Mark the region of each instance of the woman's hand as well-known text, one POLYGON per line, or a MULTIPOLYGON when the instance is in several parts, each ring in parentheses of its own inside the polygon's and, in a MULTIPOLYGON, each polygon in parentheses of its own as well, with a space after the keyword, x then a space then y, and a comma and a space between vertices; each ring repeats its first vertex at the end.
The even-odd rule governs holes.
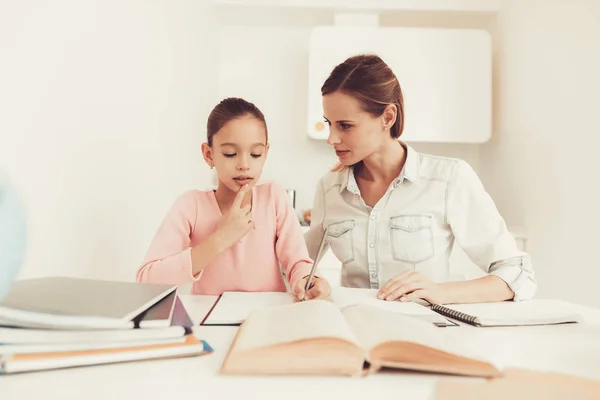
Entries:
POLYGON ((443 285, 438 283, 434 283, 422 274, 418 272, 406 271, 393 277, 381 288, 377 294, 378 298, 384 300, 393 300, 400 299, 400 301, 413 301, 419 299, 423 299, 432 304, 442 304, 447 303, 445 289, 443 285))
POLYGON ((309 290, 305 292, 305 288, 308 276, 297 281, 292 289, 292 293, 293 293, 295 297, 295 301, 309 300, 314 299, 322 299, 329 300, 331 295, 331 288, 327 280, 315 276, 312 282, 312 286, 309 290))

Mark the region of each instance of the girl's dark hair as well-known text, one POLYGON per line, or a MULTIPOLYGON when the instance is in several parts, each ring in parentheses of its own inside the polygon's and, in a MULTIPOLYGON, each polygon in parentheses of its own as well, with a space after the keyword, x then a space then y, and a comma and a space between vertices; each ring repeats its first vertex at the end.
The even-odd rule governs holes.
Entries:
POLYGON ((252 103, 240 98, 229 97, 224 99, 213 108, 208 118, 207 125, 207 142, 209 146, 213 146, 213 136, 227 123, 234 119, 243 117, 247 115, 251 115, 263 123, 265 127, 265 132, 268 142, 268 133, 265 118, 262 112, 252 103))
POLYGON ((400 138, 404 128, 404 111, 403 96, 398 79, 390 68, 378 55, 364 54, 351 57, 335 67, 321 88, 321 92, 323 96, 327 94, 339 91, 352 96, 360 102, 363 110, 374 116, 382 115, 387 105, 394 104, 397 109, 397 118, 390 130, 391 138, 400 138))

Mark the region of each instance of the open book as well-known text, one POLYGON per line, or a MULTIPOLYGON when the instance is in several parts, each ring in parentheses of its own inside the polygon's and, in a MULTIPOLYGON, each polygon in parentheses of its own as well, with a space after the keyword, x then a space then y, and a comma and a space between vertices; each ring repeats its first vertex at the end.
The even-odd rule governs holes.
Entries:
POLYGON ((234 374, 357 375, 378 370, 383 367, 471 376, 494 377, 501 374, 493 365, 470 354, 457 343, 452 343, 431 323, 393 312, 365 305, 348 306, 341 309, 329 301, 314 300, 252 312, 241 326, 232 344, 221 368, 221 373, 234 374))

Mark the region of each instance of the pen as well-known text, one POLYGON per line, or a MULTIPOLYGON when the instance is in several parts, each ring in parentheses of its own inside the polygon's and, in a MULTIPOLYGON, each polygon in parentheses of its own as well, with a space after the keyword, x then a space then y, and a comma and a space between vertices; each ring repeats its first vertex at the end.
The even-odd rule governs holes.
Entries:
MULTIPOLYGON (((313 280, 317 265, 321 258, 323 250, 325 246, 327 236, 328 228, 324 230, 323 236, 321 240, 320 245, 312 266, 311 271, 308 277, 305 287, 305 292, 313 287, 313 280)), ((304 297, 301 301, 305 301, 304 297)))

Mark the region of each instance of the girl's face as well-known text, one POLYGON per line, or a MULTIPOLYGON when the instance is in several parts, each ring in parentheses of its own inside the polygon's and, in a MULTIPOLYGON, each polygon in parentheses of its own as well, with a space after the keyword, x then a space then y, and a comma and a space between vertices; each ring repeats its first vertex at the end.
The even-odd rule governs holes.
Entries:
POLYGON ((251 187, 260 179, 268 150, 267 137, 264 123, 252 116, 247 115, 232 120, 225 124, 213 137, 213 144, 211 148, 206 142, 202 145, 204 157, 209 166, 214 166, 218 176, 219 186, 223 185, 233 192, 239 191, 240 187, 247 184, 251 187))
POLYGON ((389 132, 382 134, 388 128, 390 116, 385 114, 377 118, 362 109, 358 100, 353 97, 342 92, 337 91, 323 96, 323 107, 325 120, 329 127, 329 136, 327 142, 333 146, 340 163, 349 166, 361 161, 379 149, 387 138, 389 140, 389 132))

